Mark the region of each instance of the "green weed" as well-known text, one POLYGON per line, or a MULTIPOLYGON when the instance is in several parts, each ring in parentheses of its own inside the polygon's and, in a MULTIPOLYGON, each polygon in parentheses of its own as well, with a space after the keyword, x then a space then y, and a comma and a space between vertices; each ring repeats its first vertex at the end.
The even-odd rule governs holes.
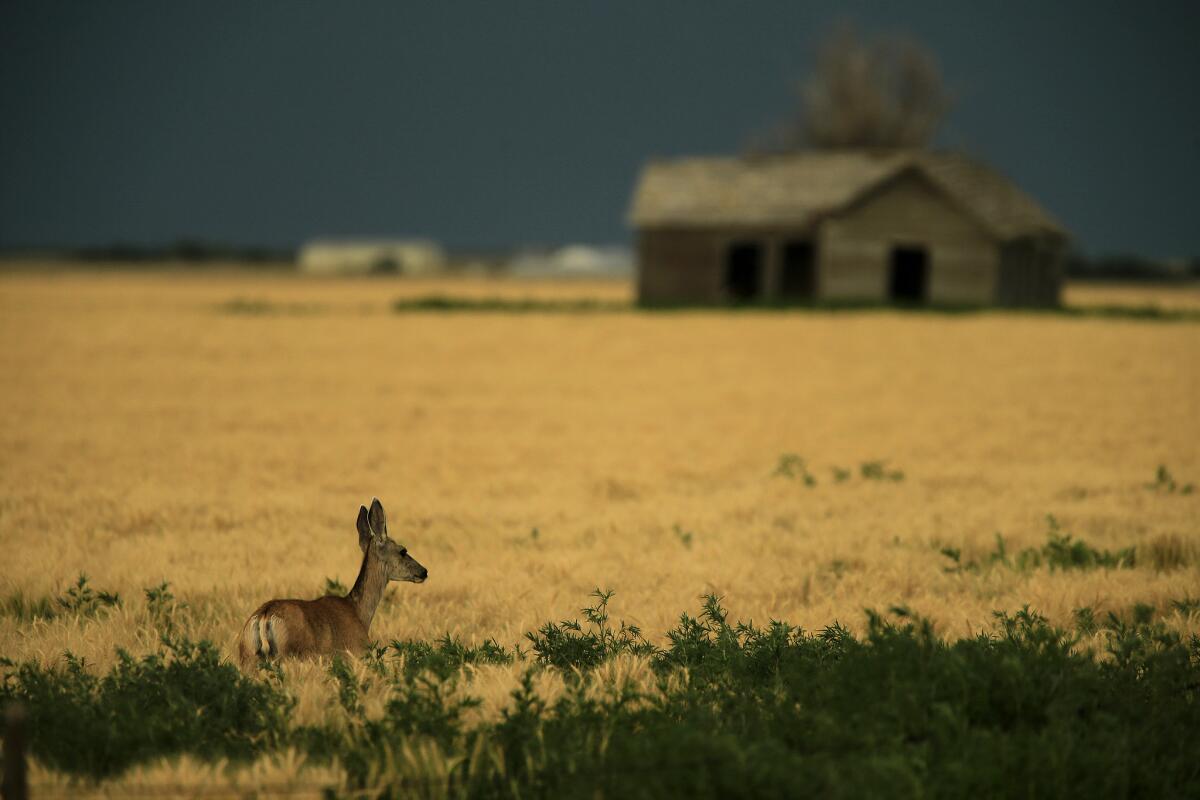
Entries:
POLYGON ((254 298, 235 298, 218 305, 215 309, 220 313, 242 316, 308 316, 321 313, 326 310, 322 305, 303 303, 286 303, 254 298))
POLYGON ((20 700, 30 711, 33 753, 46 765, 65 772, 96 778, 117 774, 133 764, 184 752, 208 759, 224 758, 245 760, 281 744, 292 700, 269 684, 244 677, 230 663, 223 663, 213 644, 165 637, 160 651, 137 660, 119 649, 117 665, 105 676, 95 676, 84 662, 67 653, 63 666, 43 667, 36 663, 9 664, 0 687, 0 705, 20 700))
POLYGON ((673 532, 675 536, 685 548, 690 549, 693 543, 694 537, 692 532, 683 529, 680 525, 677 524, 673 526, 673 532))
POLYGON ((401 662, 399 668, 409 675, 431 672, 444 681, 467 665, 508 664, 513 663, 514 655, 493 640, 486 640, 478 645, 466 645, 459 639, 446 634, 442 639, 431 642, 412 640, 393 640, 390 644, 390 649, 401 662))
POLYGON ((1003 537, 997 532, 995 548, 981 560, 963 561, 961 549, 944 545, 938 552, 953 563, 943 570, 951 573, 978 572, 999 566, 1023 572, 1034 570, 1046 566, 1052 571, 1132 568, 1137 565, 1136 548, 1132 546, 1115 551, 1100 550, 1063 532, 1054 516, 1048 516, 1049 531, 1046 543, 1040 547, 1025 548, 1014 554, 1009 553, 1003 537))
POLYGON ((779 477, 802 480, 806 486, 813 487, 817 483, 815 477, 809 472, 805 459, 794 453, 785 453, 780 456, 773 475, 779 477))
POLYGON ((596 600, 595 604, 580 610, 586 621, 586 627, 578 620, 565 620, 559 623, 547 622, 536 631, 527 632, 526 638, 530 643, 537 663, 545 664, 564 670, 593 668, 605 660, 621 654, 649 655, 656 651, 652 645, 646 641, 637 627, 620 622, 615 629, 609 624, 608 604, 615 592, 598 588, 591 594, 596 600))
POLYGON ((45 596, 31 597, 20 591, 16 591, 0 599, 0 616, 7 616, 25 623, 40 619, 48 620, 67 615, 86 617, 95 617, 110 608, 121 606, 120 594, 91 588, 87 575, 81 573, 73 584, 63 593, 56 597, 45 596))
POLYGON ((473 298, 444 295, 428 295, 423 297, 402 298, 393 302, 392 309, 396 313, 431 312, 447 313, 464 312, 514 313, 594 313, 627 311, 632 308, 628 303, 587 298, 573 299, 514 298, 494 297, 473 298))
POLYGON ((1159 465, 1156 472, 1155 482, 1146 485, 1148 489, 1164 493, 1178 493, 1183 495, 1187 495, 1193 493, 1196 487, 1191 483, 1182 484, 1177 481, 1165 465, 1159 465))
POLYGON ((1060 630, 1031 608, 995 615, 995 632, 951 641, 937 637, 930 622, 900 606, 885 614, 868 611, 866 635, 856 636, 836 623, 811 633, 782 621, 734 622, 718 597, 706 594, 695 617, 685 612, 657 647, 632 626, 611 621, 612 590, 596 591, 581 620, 548 623, 529 635, 529 653, 490 642, 471 646, 449 636, 434 642, 404 641, 368 650, 363 673, 339 656, 329 666, 336 702, 326 723, 296 726, 287 723, 292 704, 277 668, 250 680, 220 661, 213 646, 165 638, 161 652, 136 660, 122 653, 115 668, 101 677, 74 658, 57 668, 10 664, 0 689, 0 704, 19 699, 33 711, 34 756, 53 769, 96 778, 175 753, 236 761, 293 747, 315 762, 334 763, 345 777, 329 794, 382 797, 833 797, 1086 796, 1193 796, 1200 790, 1200 772, 1191 743, 1200 724, 1200 636, 1186 639, 1165 627, 1150 605, 1100 617, 1091 609, 1078 609, 1072 630, 1060 630), (465 665, 522 664, 520 683, 492 722, 469 714, 480 702, 464 690, 465 665), (640 684, 602 683, 593 669, 622 654, 644 657, 659 680, 640 684), (569 680, 556 700, 540 697, 534 683, 539 670, 558 670, 569 680), (1084 635, 1102 637, 1103 658, 1078 647, 1084 635), (381 711, 369 712, 366 692, 383 693, 381 711))
POLYGON ((903 480, 905 476, 903 471, 898 469, 889 469, 886 467, 887 461, 871 461, 860 464, 860 475, 864 480, 887 481, 898 482, 903 480))
POLYGON ((47 596, 33 597, 28 596, 23 592, 18 590, 0 599, 0 615, 12 618, 23 623, 27 623, 40 619, 52 619, 58 615, 58 609, 53 599, 47 596))
POLYGON ((103 610, 113 607, 119 607, 121 603, 119 594, 102 590, 98 592, 89 586, 88 577, 81 572, 73 586, 68 587, 67 591, 57 599, 57 603, 64 613, 82 616, 95 616, 103 610))

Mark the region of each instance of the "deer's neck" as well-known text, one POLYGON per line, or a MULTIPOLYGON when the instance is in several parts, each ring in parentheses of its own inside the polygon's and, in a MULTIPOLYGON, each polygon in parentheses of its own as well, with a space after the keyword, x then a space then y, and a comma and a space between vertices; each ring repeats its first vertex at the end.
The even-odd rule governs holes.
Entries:
POLYGON ((365 629, 369 630, 373 617, 385 591, 388 581, 382 560, 376 554, 374 541, 369 544, 363 559, 358 576, 348 597, 365 629))

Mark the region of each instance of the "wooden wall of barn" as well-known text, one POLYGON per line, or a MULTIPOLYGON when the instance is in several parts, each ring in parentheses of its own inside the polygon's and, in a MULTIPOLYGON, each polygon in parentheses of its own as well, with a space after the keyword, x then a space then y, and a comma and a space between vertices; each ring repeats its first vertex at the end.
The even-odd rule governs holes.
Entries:
POLYGON ((929 269, 927 302, 935 304, 989 304, 995 301, 999 264, 999 248, 994 238, 978 223, 946 199, 943 194, 919 174, 907 173, 897 178, 822 225, 819 241, 819 282, 823 299, 886 302, 892 248, 908 246, 924 248, 928 255, 929 269))
POLYGON ((720 304, 732 301, 725 282, 730 248, 737 244, 752 243, 761 247, 762 293, 758 300, 770 302, 779 299, 783 250, 788 243, 815 240, 809 229, 722 227, 712 228, 643 229, 637 236, 638 292, 639 302, 649 305, 694 304, 720 304))
POLYGON ((723 237, 710 230, 680 228, 676 229, 648 229, 639 232, 637 239, 638 283, 638 301, 650 305, 689 304, 708 304, 720 302, 723 298, 721 251, 723 237))
POLYGON ((1040 307, 1051 308, 1059 306, 1065 255, 1065 243, 1057 237, 1025 237, 1005 244, 1001 251, 1001 261, 997 294, 997 303, 1003 306, 1018 307, 1040 307))

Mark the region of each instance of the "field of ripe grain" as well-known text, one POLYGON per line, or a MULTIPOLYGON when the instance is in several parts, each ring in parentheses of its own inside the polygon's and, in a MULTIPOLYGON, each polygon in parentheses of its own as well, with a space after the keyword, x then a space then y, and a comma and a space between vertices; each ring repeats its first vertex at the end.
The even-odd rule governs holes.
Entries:
MULTIPOLYGON (((433 639, 445 633, 510 646, 547 620, 575 618, 594 587, 615 589, 610 611, 657 641, 705 593, 717 594, 736 619, 864 630, 865 610, 903 606, 932 621, 939 635, 960 637, 991 628, 994 611, 1033 607, 1060 625, 1084 605, 1102 613, 1148 603, 1175 631, 1200 632, 1200 615, 1171 607, 1200 588, 1200 487, 1200 359, 1200 323, 996 314, 635 312, 571 313, 395 313, 393 300, 427 294, 625 300, 629 289, 617 284, 487 281, 310 280, 289 276, 61 272, 0 274, 0 600, 0 656, 52 663, 68 650, 103 670, 121 647, 137 656, 158 646, 143 590, 168 581, 188 634, 232 652, 238 626, 266 598, 319 596, 328 578, 352 584, 358 565, 354 515, 375 494, 387 506, 392 535, 431 571, 428 583, 392 586, 371 630, 380 639, 433 639), (1136 564, 1112 569, 989 568, 1000 535, 1009 555, 1046 545, 1050 514, 1059 532, 1102 552, 1136 548, 1136 564), (82 572, 94 588, 119 593, 122 605, 93 616, 20 614, 13 598, 59 598, 82 572)), ((333 691, 317 667, 299 665, 299 718, 318 718, 333 691)), ((498 667, 477 677, 485 715, 517 685, 518 670, 498 667)), ((1132 303, 1200 308, 1196 290, 1129 290, 1132 303)), ((1072 302, 1117 303, 1122 289, 1069 291, 1072 302)))

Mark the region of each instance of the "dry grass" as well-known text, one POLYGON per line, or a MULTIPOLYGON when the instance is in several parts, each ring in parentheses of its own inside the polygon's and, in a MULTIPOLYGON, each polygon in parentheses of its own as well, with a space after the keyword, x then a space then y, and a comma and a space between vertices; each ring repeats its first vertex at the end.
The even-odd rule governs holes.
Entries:
MULTIPOLYGON (((121 592, 124 607, 98 618, 24 622, 0 617, 0 655, 53 661, 67 648, 102 666, 111 662, 115 645, 143 653, 156 643, 141 590, 167 579, 187 608, 178 612, 185 629, 232 649, 236 629, 257 603, 275 596, 316 596, 329 576, 352 582, 359 562, 353 520, 359 504, 378 494, 387 506, 393 532, 432 572, 428 584, 392 587, 372 630, 380 639, 458 635, 513 644, 542 621, 576 615, 594 586, 615 588, 614 613, 656 637, 704 592, 717 592, 737 619, 781 618, 815 629, 836 620, 861 629, 864 608, 906 604, 953 637, 988 627, 992 611, 1030 604, 1061 624, 1080 606, 1113 609, 1194 596, 1200 583, 1200 494, 1164 494, 1146 488, 1161 462, 1182 481, 1199 482, 1200 325, 995 314, 961 317, 890 314, 392 314, 396 297, 431 293, 624 299, 623 284, 298 279, 289 276, 60 273, 0 275, 0 552, 5 553, 0 595, 58 593, 83 570, 95 586, 121 592), (1128 571, 947 574, 942 545, 979 557, 1001 531, 1012 549, 1044 543, 1047 513, 1098 549, 1137 546, 1150 556, 1128 571), (216 307, 237 297, 321 313, 223 314, 216 307), (781 453, 801 453, 819 484, 771 476, 781 453), (858 465, 880 458, 906 473, 900 482, 861 480, 858 465), (835 484, 833 467, 853 469, 854 478, 835 484)), ((294 665, 302 716, 319 716, 330 700, 328 682, 314 665, 294 665)), ((476 677, 487 710, 511 691, 517 671, 491 668, 476 677)), ((1200 619, 1174 614, 1173 626, 1200 631, 1200 619)))

